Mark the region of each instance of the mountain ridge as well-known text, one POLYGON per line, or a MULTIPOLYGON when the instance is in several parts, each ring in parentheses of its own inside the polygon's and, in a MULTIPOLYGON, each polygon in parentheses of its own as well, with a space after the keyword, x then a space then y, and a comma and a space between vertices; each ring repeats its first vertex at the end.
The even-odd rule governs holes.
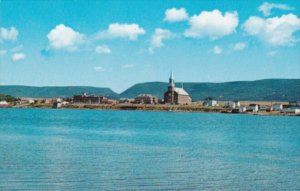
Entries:
MULTIPOLYGON (((183 86, 186 91, 191 95, 193 101, 197 101, 205 99, 207 97, 213 97, 218 100, 244 100, 269 101, 276 100, 281 101, 300 100, 300 79, 261 79, 263 80, 247 81, 214 82, 177 82, 175 86, 179 87, 183 86)), ((42 86, 38 87, 34 86, 18 85, 0 85, 0 93, 17 97, 30 97, 35 98, 39 97, 43 98, 54 97, 71 97, 76 94, 81 94, 84 92, 88 92, 89 94, 102 95, 113 99, 126 98, 133 98, 140 94, 151 94, 163 99, 163 94, 167 89, 168 83, 164 82, 159 82, 150 82, 138 83, 128 88, 119 94, 108 88, 88 86, 42 86)))

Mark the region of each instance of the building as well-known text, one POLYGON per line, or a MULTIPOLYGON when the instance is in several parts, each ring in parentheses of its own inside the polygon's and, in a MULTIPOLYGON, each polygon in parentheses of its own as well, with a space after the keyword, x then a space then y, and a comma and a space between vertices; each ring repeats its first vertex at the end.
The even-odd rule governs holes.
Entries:
POLYGON ((175 81, 173 75, 173 73, 171 73, 169 80, 168 90, 164 93, 164 103, 171 104, 190 104, 192 100, 188 93, 182 88, 177 88, 175 85, 175 81))
POLYGON ((275 111, 282 111, 283 109, 283 104, 279 103, 276 103, 272 105, 272 110, 275 111))
POLYGON ((259 109, 260 112, 270 112, 271 111, 271 107, 267 105, 261 105, 259 109))
POLYGON ((52 108, 61 108, 62 106, 62 101, 59 97, 58 99, 54 99, 53 101, 52 108))
POLYGON ((250 104, 247 108, 247 112, 258 112, 260 108, 260 105, 258 104, 250 104))
POLYGON ((4 100, 5 101, 0 101, 0 107, 8 107, 9 106, 8 102, 4 100))
POLYGON ((139 104, 157 104, 158 102, 158 98, 155 96, 148 94, 142 94, 138 96, 134 99, 134 103, 139 104))
POLYGON ((229 101, 225 103, 224 106, 226 108, 233 108, 233 109, 237 108, 241 106, 239 101, 229 101))
POLYGON ((129 104, 134 103, 134 99, 128 98, 121 98, 119 101, 120 104, 129 104))
POLYGON ((203 106, 210 106, 215 107, 213 106, 218 106, 218 104, 217 100, 214 99, 210 97, 208 98, 206 98, 203 103, 203 106))
POLYGON ((87 95, 89 94, 85 93, 81 95, 74 95, 73 98, 73 103, 77 103, 92 104, 100 104, 104 101, 102 100, 106 100, 107 98, 103 96, 87 95))

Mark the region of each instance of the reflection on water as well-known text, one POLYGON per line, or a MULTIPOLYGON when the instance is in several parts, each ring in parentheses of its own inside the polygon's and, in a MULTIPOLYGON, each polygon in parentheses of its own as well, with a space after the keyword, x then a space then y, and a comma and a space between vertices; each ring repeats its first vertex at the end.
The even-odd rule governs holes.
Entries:
POLYGON ((300 118, 294 117, 269 117, 263 116, 192 113, 116 111, 80 110, 22 109, 0 109, 0 190, 151 190, 259 190, 296 190, 300 188, 300 118))

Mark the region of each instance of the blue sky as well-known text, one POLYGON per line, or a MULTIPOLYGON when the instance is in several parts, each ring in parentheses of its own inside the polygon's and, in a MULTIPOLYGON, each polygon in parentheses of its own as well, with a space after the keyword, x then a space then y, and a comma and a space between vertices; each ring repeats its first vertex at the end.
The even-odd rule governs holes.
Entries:
POLYGON ((185 1, 148 1, 144 0, 128 1, 57 1, 42 1, 0 0, 0 85, 23 85, 46 86, 86 85, 100 87, 109 87, 118 92, 122 91, 136 83, 154 81, 167 81, 171 70, 174 72, 176 82, 221 82, 243 80, 253 80, 271 78, 300 78, 300 1, 251 1, 219 0, 185 1))

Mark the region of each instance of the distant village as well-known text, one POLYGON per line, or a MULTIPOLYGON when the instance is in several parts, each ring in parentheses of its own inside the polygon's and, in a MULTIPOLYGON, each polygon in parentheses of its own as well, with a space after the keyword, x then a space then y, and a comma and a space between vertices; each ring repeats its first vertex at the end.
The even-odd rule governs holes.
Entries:
POLYGON ((134 98, 122 98, 118 100, 110 99, 104 96, 98 95, 91 95, 87 93, 84 93, 80 95, 75 95, 71 98, 46 98, 48 99, 17 98, 14 102, 0 101, 0 107, 19 107, 42 106, 49 105, 53 108, 61 108, 63 107, 72 108, 72 106, 77 106, 117 105, 121 106, 124 105, 128 107, 120 107, 121 109, 136 105, 151 106, 157 105, 164 106, 170 110, 175 107, 166 107, 169 106, 185 106, 183 108, 190 108, 196 111, 216 111, 226 113, 246 113, 265 114, 269 113, 276 114, 285 114, 300 115, 300 101, 278 102, 241 101, 237 100, 219 101, 211 97, 207 97, 202 101, 197 101, 193 102, 189 94, 185 91, 183 87, 176 87, 173 73, 171 73, 168 87, 162 99, 150 94, 141 94, 134 98))

